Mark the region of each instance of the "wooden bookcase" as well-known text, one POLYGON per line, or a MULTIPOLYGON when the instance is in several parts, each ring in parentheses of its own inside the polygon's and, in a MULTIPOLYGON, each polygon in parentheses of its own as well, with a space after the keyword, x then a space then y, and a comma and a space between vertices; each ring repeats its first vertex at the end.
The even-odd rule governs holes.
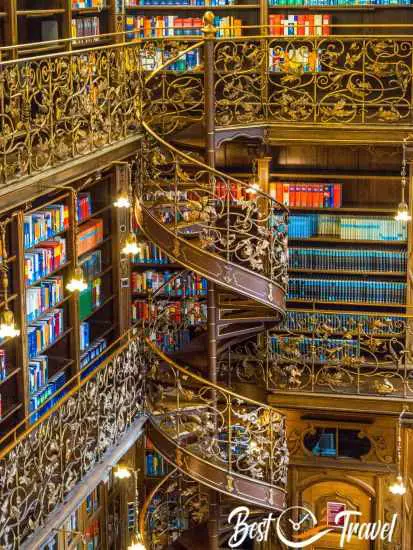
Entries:
MULTIPOLYGON (((205 0, 205 5, 165 4, 143 4, 143 0, 90 0, 91 5, 73 0, 0 0, 0 47, 5 46, 43 42, 47 40, 52 40, 73 38, 73 28, 84 29, 89 36, 93 29, 98 29, 101 35, 124 31, 130 32, 128 21, 137 16, 148 17, 174 16, 188 20, 202 18, 205 11, 212 10, 217 17, 235 17, 241 20, 243 26, 255 27, 243 29, 242 35, 257 35, 260 27, 263 34, 270 34, 270 18, 271 14, 297 15, 330 14, 333 34, 374 34, 387 32, 386 24, 401 24, 410 20, 409 15, 413 4, 373 5, 321 5, 301 6, 288 2, 272 5, 266 0, 255 3, 250 0, 238 0, 232 5, 212 5, 210 0, 205 0), (355 25, 351 28, 339 27, 341 25, 355 25), (363 28, 357 28, 358 24, 368 25, 363 28), (384 27, 373 28, 376 23, 384 27)), ((54 51, 107 43, 122 39, 113 35, 97 39, 79 38, 73 42, 52 43, 2 53, 2 57, 34 55, 47 51, 54 51)))
POLYGON ((76 182, 73 187, 80 187, 76 204, 75 195, 70 191, 51 192, 46 199, 41 197, 33 201, 29 210, 8 213, 6 238, 9 286, 8 301, 9 308, 14 312, 16 322, 21 332, 19 337, 0 342, 0 348, 6 353, 6 371, 1 375, 0 384, 2 407, 0 418, 0 435, 5 434, 36 408, 40 415, 44 410, 42 404, 50 392, 49 384, 56 381, 56 389, 77 374, 82 378, 98 365, 110 350, 110 346, 129 325, 129 318, 121 319, 121 310, 130 307, 125 293, 120 293, 120 234, 123 222, 113 203, 117 192, 116 171, 111 170, 85 186, 83 181, 76 182), (29 244, 27 234, 28 220, 33 220, 55 204, 67 209, 67 224, 43 239, 29 244), (79 251, 78 262, 82 266, 90 288, 79 295, 68 291, 66 286, 75 265, 74 258, 75 251, 79 251), (39 269, 41 250, 48 246, 54 247, 59 240, 65 242, 66 258, 39 269), (89 239, 82 248, 78 246, 83 235, 93 234, 95 221, 101 219, 102 233, 95 241, 89 239), (87 197, 91 210, 83 218, 77 205, 82 197, 87 197), (43 357, 47 357, 47 379, 36 370, 43 357), (59 285, 61 290, 54 294, 50 289, 59 285), (44 326, 53 326, 55 330, 49 330, 44 326), (28 268, 37 264, 38 270, 28 268), (76 226, 77 211, 80 215, 76 226), (33 330, 38 330, 34 339, 33 330))

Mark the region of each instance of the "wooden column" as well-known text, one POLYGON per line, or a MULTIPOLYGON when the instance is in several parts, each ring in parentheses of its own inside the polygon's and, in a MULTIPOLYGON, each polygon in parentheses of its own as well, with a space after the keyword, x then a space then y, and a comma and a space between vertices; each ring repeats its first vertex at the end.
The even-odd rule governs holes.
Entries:
MULTIPOLYGON (((212 12, 206 12, 204 16, 204 26, 203 30, 205 39, 204 54, 204 79, 205 101, 205 116, 204 120, 206 136, 206 151, 207 163, 211 168, 215 168, 215 104, 214 81, 214 41, 216 29, 213 25, 214 15, 212 12)), ((216 291, 215 284, 208 281, 207 313, 208 337, 208 356, 209 376, 210 382, 217 383, 217 346, 216 307, 216 291)), ((218 494, 214 491, 210 492, 208 527, 209 543, 209 550, 218 550, 218 494)), ((215 191, 215 180, 214 176, 210 174, 209 179, 210 188, 215 191)), ((216 395, 213 391, 213 402, 216 402, 216 395)))

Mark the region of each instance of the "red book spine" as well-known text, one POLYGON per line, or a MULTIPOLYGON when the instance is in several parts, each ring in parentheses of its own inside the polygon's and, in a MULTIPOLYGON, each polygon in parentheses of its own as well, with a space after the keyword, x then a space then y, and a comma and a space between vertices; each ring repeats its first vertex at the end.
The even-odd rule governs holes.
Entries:
POLYGON ((303 36, 305 33, 305 27, 306 15, 298 15, 298 24, 297 33, 299 36, 303 36))
POLYGON ((296 190, 296 206, 298 207, 302 207, 302 187, 301 183, 297 183, 295 184, 296 190))
POLYGON ((325 14, 324 16, 323 14, 322 25, 322 32, 323 36, 329 36, 331 33, 331 26, 330 28, 331 22, 331 15, 327 14, 325 14))
POLYGON ((276 198, 277 202, 281 203, 282 205, 283 201, 283 184, 278 182, 276 185, 276 198))

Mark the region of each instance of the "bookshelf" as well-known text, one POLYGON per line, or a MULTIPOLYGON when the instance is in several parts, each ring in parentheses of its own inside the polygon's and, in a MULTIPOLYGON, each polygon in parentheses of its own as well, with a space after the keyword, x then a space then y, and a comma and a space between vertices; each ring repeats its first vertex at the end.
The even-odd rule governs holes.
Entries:
POLYGON ((157 343, 164 352, 172 354, 181 351, 186 344, 201 330, 207 316, 207 283, 206 279, 186 270, 178 264, 174 263, 154 244, 142 239, 141 254, 132 258, 130 284, 132 300, 131 318, 133 323, 145 326, 152 320, 156 320, 162 311, 163 318, 168 320, 167 324, 160 328, 157 332, 157 343), (152 295, 157 291, 156 298, 152 295))
POLYGON ((46 196, 34 199, 29 210, 6 213, 6 245, 9 285, 7 301, 21 333, 15 339, 6 339, 0 342, 0 435, 7 433, 30 413, 32 423, 55 403, 54 393, 77 373, 83 378, 103 360, 108 350, 129 323, 129 317, 121 321, 120 310, 129 308, 129 299, 124 304, 125 294, 120 291, 120 269, 121 259, 119 243, 122 220, 113 205, 118 186, 117 170, 111 170, 85 185, 83 180, 73 183, 74 190, 79 187, 77 196, 69 190, 53 191, 46 196), (82 265, 88 288, 78 295, 68 292, 66 285, 76 264, 82 265))
POLYGON ((363 311, 390 311, 406 314, 407 300, 407 261, 410 236, 406 224, 394 220, 395 209, 394 199, 399 193, 398 180, 390 175, 385 188, 375 174, 366 174, 359 180, 356 175, 341 179, 340 174, 328 175, 324 171, 317 177, 316 170, 307 176, 302 169, 303 178, 293 172, 277 175, 273 174, 270 190, 274 197, 288 205, 291 211, 289 230, 289 266, 290 272, 289 307, 294 309, 306 303, 316 309, 324 309, 328 303, 328 309, 363 311))
MULTIPOLYGON (((125 30, 129 38, 141 35, 199 35, 203 13, 211 9, 217 17, 216 26, 221 26, 218 36, 256 35, 258 28, 246 28, 240 31, 239 26, 262 27, 262 32, 275 36, 284 34, 282 19, 286 19, 287 34, 308 34, 310 27, 314 24, 321 29, 319 34, 348 34, 349 30, 339 25, 355 25, 350 33, 365 34, 370 32, 387 33, 386 24, 404 23, 407 14, 413 5, 410 0, 401 0, 396 3, 387 3, 383 0, 376 0, 369 2, 330 0, 331 5, 317 0, 297 0, 293 3, 274 0, 261 0, 255 3, 250 0, 181 0, 59 0, 0 0, 0 46, 36 43, 34 47, 19 51, 13 50, 11 54, 23 56, 93 45, 110 43, 120 38, 106 35, 125 30), (74 42, 40 44, 47 40, 75 38, 74 42), (92 39, 87 37, 95 33, 106 36, 92 39), (368 30, 375 24, 384 25, 380 28, 368 30), (365 29, 357 28, 358 24, 366 25, 365 29), (290 32, 300 26, 302 31, 290 32), (141 29, 137 31, 138 21, 141 29)), ((5 52, 4 57, 10 54, 5 52)))

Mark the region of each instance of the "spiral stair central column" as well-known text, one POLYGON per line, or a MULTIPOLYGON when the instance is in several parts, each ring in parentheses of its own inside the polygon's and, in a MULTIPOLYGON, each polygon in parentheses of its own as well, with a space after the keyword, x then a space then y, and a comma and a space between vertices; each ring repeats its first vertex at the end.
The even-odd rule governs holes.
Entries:
MULTIPOLYGON (((215 29, 213 25, 213 13, 207 12, 204 17, 205 25, 203 29, 205 38, 204 55, 204 74, 205 108, 204 121, 206 136, 206 153, 207 163, 211 168, 215 168, 215 104, 214 81, 214 45, 215 29)), ((208 338, 208 358, 209 378, 212 383, 217 384, 217 358, 216 291, 214 282, 208 281, 207 314, 208 338)), ((218 531, 218 526, 219 508, 218 495, 216 491, 211 491, 209 499, 209 517, 208 524, 209 546, 210 550, 219 550, 218 531)), ((215 185, 215 177, 210 173, 209 180, 210 187, 214 189, 215 185)), ((216 404, 217 397, 215 391, 213 396, 211 396, 216 404)))

